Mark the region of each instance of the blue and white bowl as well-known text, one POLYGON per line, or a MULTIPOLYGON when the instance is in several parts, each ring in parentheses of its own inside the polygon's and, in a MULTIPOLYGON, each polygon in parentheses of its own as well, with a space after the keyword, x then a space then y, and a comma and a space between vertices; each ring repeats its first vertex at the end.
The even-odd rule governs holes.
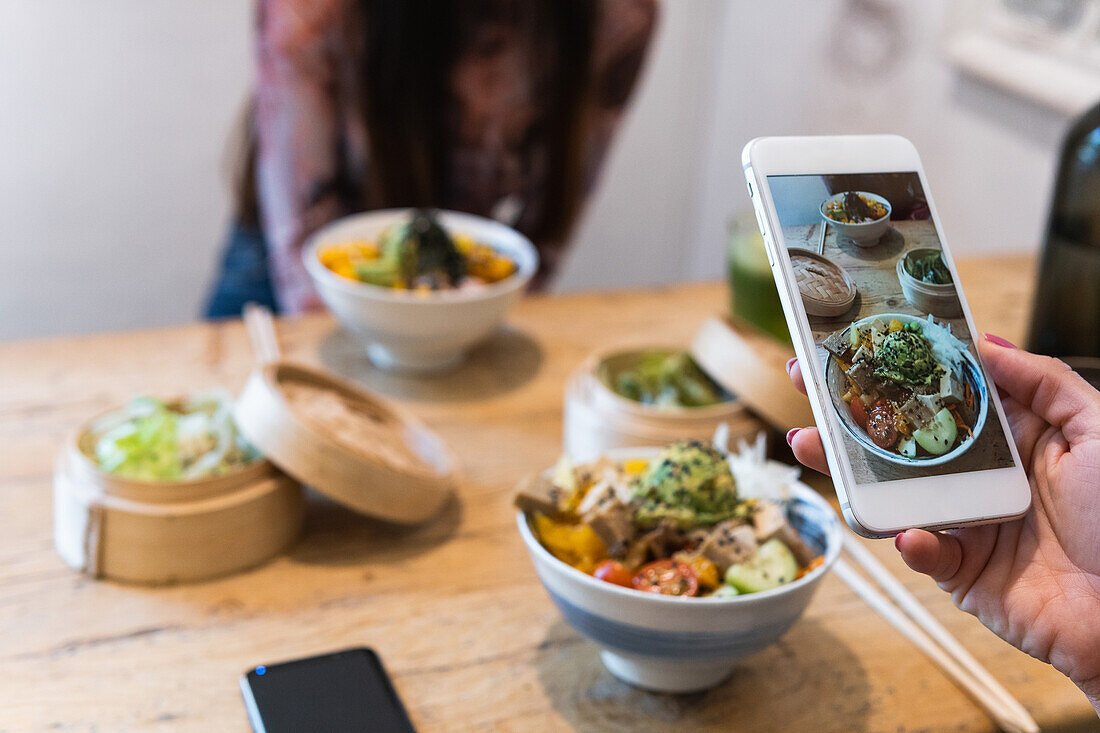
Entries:
MULTIPOLYGON (((517 525, 543 585, 568 622, 583 635, 600 645, 603 663, 616 677, 630 684, 657 691, 682 693, 708 689, 728 677, 738 660, 774 644, 802 615, 817 587, 838 556, 841 544, 841 526, 836 513, 818 493, 798 482, 792 488, 788 511, 789 521, 811 548, 824 555, 824 563, 798 580, 770 591, 725 598, 680 598, 637 591, 602 581, 579 571, 554 557, 535 537, 523 512, 517 512, 517 525)), ((612 459, 653 457, 655 449, 627 449, 608 453, 612 459)))
MULTIPOLYGON (((892 450, 882 448, 875 444, 866 431, 856 423, 847 404, 843 399, 843 395, 848 388, 848 381, 842 369, 831 355, 826 355, 826 380, 832 403, 839 419, 844 428, 865 451, 892 463, 905 466, 926 467, 945 464, 965 453, 978 439, 987 420, 989 398, 988 391, 979 363, 960 341, 962 353, 962 376, 970 385, 976 397, 976 419, 971 429, 972 437, 965 438, 952 450, 940 456, 927 456, 908 458, 892 450)), ((851 328, 857 328, 876 319, 888 322, 895 319, 903 323, 926 324, 924 319, 901 313, 883 313, 868 316, 852 323, 840 333, 846 338, 851 328)))

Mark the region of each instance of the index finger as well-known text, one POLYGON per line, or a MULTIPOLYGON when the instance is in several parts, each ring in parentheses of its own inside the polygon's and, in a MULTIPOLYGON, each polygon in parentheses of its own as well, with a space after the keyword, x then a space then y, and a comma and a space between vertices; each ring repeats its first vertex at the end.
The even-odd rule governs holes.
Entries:
POLYGON ((807 394, 807 391, 804 380, 798 361, 797 357, 789 360, 786 365, 787 371, 796 388, 803 394, 807 394))
POLYGON ((987 335, 977 343, 985 365, 993 380, 1002 391, 1052 425, 1060 427, 1071 444, 1100 431, 1100 393, 1063 362, 1053 358, 1027 352, 1011 346, 1003 346, 1000 339, 992 339, 987 335))

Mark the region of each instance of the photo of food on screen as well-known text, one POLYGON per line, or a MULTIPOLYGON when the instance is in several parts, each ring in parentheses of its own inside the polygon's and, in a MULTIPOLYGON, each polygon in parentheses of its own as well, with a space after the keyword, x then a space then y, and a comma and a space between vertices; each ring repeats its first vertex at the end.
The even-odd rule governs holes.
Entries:
POLYGON ((843 445, 857 484, 1009 467, 1014 463, 1004 430, 990 400, 990 390, 979 364, 971 333, 963 313, 957 286, 918 174, 914 172, 769 176, 769 185, 781 227, 782 237, 816 349, 832 410, 842 429, 843 445))

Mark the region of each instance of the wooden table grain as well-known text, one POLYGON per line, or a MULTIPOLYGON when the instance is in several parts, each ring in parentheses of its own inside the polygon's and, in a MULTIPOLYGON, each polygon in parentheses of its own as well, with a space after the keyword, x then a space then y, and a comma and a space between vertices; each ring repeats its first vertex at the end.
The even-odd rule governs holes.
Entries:
MULTIPOLYGON (((99 730, 247 731, 248 726, 235 679, 247 667, 357 645, 377 648, 420 730, 682 730, 803 731, 991 730, 990 721, 925 659, 836 579, 827 578, 805 616, 780 643, 744 661, 726 683, 705 694, 677 696, 646 693, 621 684, 601 667, 596 648, 566 625, 539 584, 512 522, 511 491, 521 476, 554 462, 560 449, 562 387, 569 372, 594 348, 622 339, 685 343, 703 319, 726 304, 725 289, 714 283, 635 291, 528 299, 514 312, 509 328, 473 354, 468 364, 451 374, 429 381, 387 375, 370 368, 355 345, 322 313, 279 323, 283 346, 290 355, 355 379, 402 402, 440 432, 462 460, 459 498, 437 521, 417 529, 400 529, 367 519, 318 497, 311 497, 304 536, 288 554, 252 571, 197 585, 152 589, 92 581, 66 568, 51 547, 51 463, 65 435, 88 417, 140 392, 168 395, 219 385, 239 390, 251 366, 246 337, 239 322, 0 344, 0 514, 6 519, 0 547, 0 731, 99 730)), ((1081 694, 1057 672, 999 641, 972 618, 956 610, 929 580, 906 571, 887 542, 870 548, 1032 712, 1046 730, 1090 730, 1098 721, 1081 694)), ((979 326, 1018 341, 1022 335, 1033 266, 1029 259, 969 261, 962 270, 979 326)))

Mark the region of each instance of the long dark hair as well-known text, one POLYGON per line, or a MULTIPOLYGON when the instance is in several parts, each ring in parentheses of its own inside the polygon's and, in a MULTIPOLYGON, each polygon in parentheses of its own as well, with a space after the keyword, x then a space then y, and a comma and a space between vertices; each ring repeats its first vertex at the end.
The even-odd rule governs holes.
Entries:
MULTIPOLYGON (((526 234, 536 241, 564 237, 579 208, 584 188, 585 117, 593 91, 590 84, 595 4, 590 0, 353 0, 354 30, 362 45, 356 50, 354 90, 368 137, 368 180, 358 182, 354 196, 366 208, 415 206, 446 207, 456 111, 449 79, 461 44, 483 22, 503 22, 523 33, 523 42, 533 49, 530 55, 540 115, 525 144, 538 151, 545 176, 538 201, 525 202, 538 216, 525 218, 526 234)), ((242 193, 241 217, 256 212, 253 171, 244 168, 240 181, 242 193)), ((254 166, 254 155, 249 156, 245 166, 254 166)))

